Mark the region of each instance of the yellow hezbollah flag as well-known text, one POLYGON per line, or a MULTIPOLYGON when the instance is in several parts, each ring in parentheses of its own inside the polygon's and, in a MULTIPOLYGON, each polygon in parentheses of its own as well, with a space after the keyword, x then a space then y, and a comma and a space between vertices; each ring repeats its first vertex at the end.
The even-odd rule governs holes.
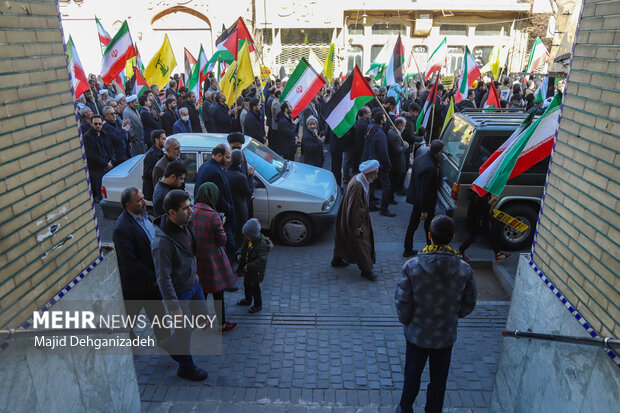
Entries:
POLYGON ((144 71, 144 78, 149 85, 155 84, 162 90, 168 83, 173 70, 177 64, 167 35, 165 35, 163 43, 161 47, 151 60, 144 71))
POLYGON ((220 81, 219 84, 220 89, 226 98, 226 102, 228 105, 232 105, 240 94, 242 90, 246 88, 255 81, 248 49, 248 43, 244 42, 242 47, 239 52, 237 60, 232 63, 220 81))
POLYGON ((490 54, 488 63, 480 69, 481 73, 492 72, 493 78, 496 80, 498 80, 500 69, 500 46, 495 45, 492 50, 490 54))

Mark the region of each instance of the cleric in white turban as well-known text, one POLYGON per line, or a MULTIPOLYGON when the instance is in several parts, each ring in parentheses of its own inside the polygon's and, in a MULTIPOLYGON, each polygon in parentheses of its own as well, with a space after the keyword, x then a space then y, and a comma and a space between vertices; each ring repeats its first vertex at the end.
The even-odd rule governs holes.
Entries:
POLYGON ((376 160, 368 160, 359 165, 360 173, 350 180, 339 209, 336 221, 336 233, 333 257, 331 265, 335 267, 343 267, 351 263, 357 264, 361 272, 361 276, 372 281, 376 280, 377 276, 372 271, 376 258, 374 246, 374 238, 369 209, 369 199, 370 183, 376 179, 380 163, 376 160))

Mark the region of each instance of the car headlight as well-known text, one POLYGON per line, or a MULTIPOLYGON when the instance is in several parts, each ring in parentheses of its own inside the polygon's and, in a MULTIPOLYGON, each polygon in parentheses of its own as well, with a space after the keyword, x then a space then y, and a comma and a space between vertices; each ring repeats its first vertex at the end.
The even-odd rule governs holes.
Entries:
POLYGON ((322 207, 322 211, 324 212, 327 212, 331 210, 335 203, 337 195, 337 192, 333 192, 335 193, 332 193, 329 199, 323 203, 322 207))

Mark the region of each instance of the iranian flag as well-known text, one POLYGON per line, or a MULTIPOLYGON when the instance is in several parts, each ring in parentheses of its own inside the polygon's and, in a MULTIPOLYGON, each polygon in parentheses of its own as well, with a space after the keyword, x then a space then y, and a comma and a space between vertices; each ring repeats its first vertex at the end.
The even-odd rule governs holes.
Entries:
POLYGON ((404 49, 400 34, 399 34, 397 38, 396 43, 393 49, 392 54, 388 62, 385 72, 384 80, 383 85, 390 86, 397 83, 397 78, 402 78, 403 74, 404 56, 404 49))
POLYGON ((366 74, 370 76, 374 76, 375 80, 376 81, 380 80, 383 76, 386 67, 394 48, 396 42, 396 38, 390 37, 375 59, 366 73, 366 74))
POLYGON ((208 72, 206 72, 206 69, 208 61, 205 53, 201 44, 200 51, 198 57, 198 59, 194 67, 188 80, 188 90, 194 92, 197 98, 200 103, 202 102, 202 95, 199 87, 203 84, 204 79, 206 79, 208 72))
POLYGON ((434 110, 437 92, 439 80, 439 75, 436 80, 418 117, 416 121, 416 134, 422 126, 426 129, 431 114, 434 110))
POLYGON ((100 43, 104 46, 102 47, 107 47, 112 39, 112 38, 109 34, 103 27, 101 23, 97 17, 95 15, 96 24, 100 43))
POLYGON ((132 89, 132 93, 139 97, 144 93, 148 91, 149 89, 148 85, 141 72, 135 65, 133 68, 134 73, 134 77, 135 77, 132 89))
POLYGON ((67 44, 68 66, 75 99, 79 98, 85 91, 89 90, 89 84, 71 36, 70 36, 67 44))
POLYGON ((462 77, 460 84, 455 96, 455 102, 457 103, 467 98, 469 86, 481 76, 481 73, 472 55, 469 51, 468 47, 466 47, 462 65, 461 67, 462 77))
POLYGON ((533 49, 530 56, 526 70, 529 73, 533 72, 544 64, 550 56, 547 50, 539 37, 537 37, 534 44, 533 49))
POLYGON ((117 33, 105 49, 102 62, 102 71, 101 73, 102 79, 106 85, 113 81, 116 77, 124 68, 127 60, 135 56, 135 50, 129 31, 127 21, 125 21, 117 33))
POLYGON ((479 173, 482 174, 495 160, 498 156, 506 150, 521 134, 525 130, 531 125, 533 120, 535 116, 536 111, 531 111, 528 115, 524 120, 511 135, 483 164, 479 169, 479 173))
POLYGON ((446 64, 447 54, 447 39, 445 36, 444 38, 437 48, 435 49, 428 60, 427 65, 425 71, 425 80, 428 80, 432 74, 440 70, 446 64))
POLYGON ((305 109, 312 99, 326 83, 326 80, 311 66, 303 56, 301 60, 290 77, 280 98, 280 103, 287 101, 291 104, 292 108, 291 116, 295 118, 305 109))
POLYGON ((483 108, 493 108, 500 109, 501 107, 499 95, 494 83, 492 82, 491 82, 486 102, 484 102, 483 108))
POLYGON ((560 120, 562 94, 558 93, 542 116, 520 133, 496 158, 481 174, 474 182, 472 189, 481 196, 489 192, 500 197, 508 180, 513 178, 528 170, 534 165, 550 155, 552 150, 555 136, 560 120))
POLYGON ((331 128, 336 136, 340 138, 348 132, 356 121, 357 112, 367 103, 375 97, 374 93, 357 65, 356 65, 353 71, 347 78, 340 88, 327 103, 322 113, 327 123, 331 128))

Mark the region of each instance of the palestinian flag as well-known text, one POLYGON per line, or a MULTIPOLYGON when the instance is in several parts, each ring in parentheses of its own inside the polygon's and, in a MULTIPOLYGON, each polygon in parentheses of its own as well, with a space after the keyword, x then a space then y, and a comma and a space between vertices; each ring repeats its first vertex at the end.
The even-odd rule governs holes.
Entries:
POLYGON ((529 73, 533 72, 544 64, 550 56, 547 50, 539 37, 537 37, 534 44, 533 49, 531 53, 526 70, 529 73))
POLYGON ((562 93, 558 93, 543 114, 512 141, 481 174, 473 183, 472 189, 481 196, 488 192, 500 196, 503 191, 508 180, 513 178, 528 170, 534 165, 550 155, 552 150, 555 136, 559 125, 561 110, 562 93))
POLYGON ((532 111, 524 120, 504 143, 487 159, 479 169, 479 173, 482 174, 494 161, 499 155, 519 137, 520 134, 530 126, 535 116, 536 111, 532 111))
POLYGON ((493 108, 500 109, 501 107, 499 95, 494 83, 492 82, 491 82, 486 102, 484 102, 483 107, 484 108, 493 108))
POLYGON ((435 105, 436 98, 439 80, 439 75, 436 80, 418 117, 416 121, 416 134, 421 127, 427 128, 429 118, 434 109, 435 105))
POLYGON ((134 80, 132 88, 132 94, 134 94, 138 97, 149 90, 149 86, 138 68, 134 66, 133 68, 134 74, 134 80))
POLYGON ((446 64, 447 54, 447 39, 445 36, 444 38, 437 48, 435 49, 428 60, 427 65, 425 71, 425 80, 428 80, 432 74, 440 70, 446 64))
POLYGON ((346 132, 350 130, 356 120, 357 112, 367 103, 374 98, 375 95, 357 65, 338 90, 327 103, 322 113, 327 123, 331 128, 336 136, 340 137, 344 136, 346 132))
POLYGON ((291 104, 292 108, 291 116, 295 118, 306 108, 312 99, 326 83, 326 80, 311 66, 303 56, 300 62, 292 73, 280 98, 280 103, 287 101, 291 104))
POLYGON ((455 102, 457 103, 467 98, 469 86, 481 76, 481 73, 472 55, 469 51, 468 46, 465 49, 465 54, 461 68, 462 74, 462 78, 455 96, 455 102))
POLYGON ((109 34, 103 27, 98 18, 95 16, 96 23, 100 44, 104 46, 102 47, 107 47, 110 42, 112 38, 109 34))
POLYGON ((104 52, 102 63, 102 71, 101 73, 102 79, 106 85, 113 81, 118 74, 125 68, 125 64, 127 60, 135 56, 135 50, 129 31, 127 21, 125 21, 117 33, 108 45, 104 52))
POLYGON ((544 102, 547 96, 548 88, 548 84, 549 78, 545 77, 541 83, 540 87, 535 91, 535 97, 533 103, 536 104, 544 102))
POLYGON ((233 61, 237 59, 238 52, 241 47, 243 41, 247 41, 249 44, 249 52, 255 51, 254 42, 250 33, 242 18, 240 16, 237 21, 228 29, 224 28, 223 32, 216 40, 216 51, 209 61, 209 64, 207 73, 211 71, 218 60, 229 64, 233 61))
POLYGON ((389 61, 388 62, 385 72, 384 80, 383 85, 390 86, 398 82, 396 79, 403 77, 404 55, 404 49, 400 34, 398 36, 389 61))
POLYGON ((190 77, 191 79, 192 73, 193 65, 195 65, 197 61, 185 47, 184 49, 185 71, 185 80, 188 85, 189 82, 190 77))
POLYGON ((68 64, 69 72, 75 99, 79 98, 85 91, 89 90, 89 84, 71 36, 70 35, 67 45, 68 64))
POLYGON ((200 88, 207 76, 206 69, 208 61, 204 52, 202 45, 198 56, 198 60, 194 66, 190 76, 187 82, 188 86, 188 90, 194 92, 200 104, 202 101, 202 94, 200 88))

